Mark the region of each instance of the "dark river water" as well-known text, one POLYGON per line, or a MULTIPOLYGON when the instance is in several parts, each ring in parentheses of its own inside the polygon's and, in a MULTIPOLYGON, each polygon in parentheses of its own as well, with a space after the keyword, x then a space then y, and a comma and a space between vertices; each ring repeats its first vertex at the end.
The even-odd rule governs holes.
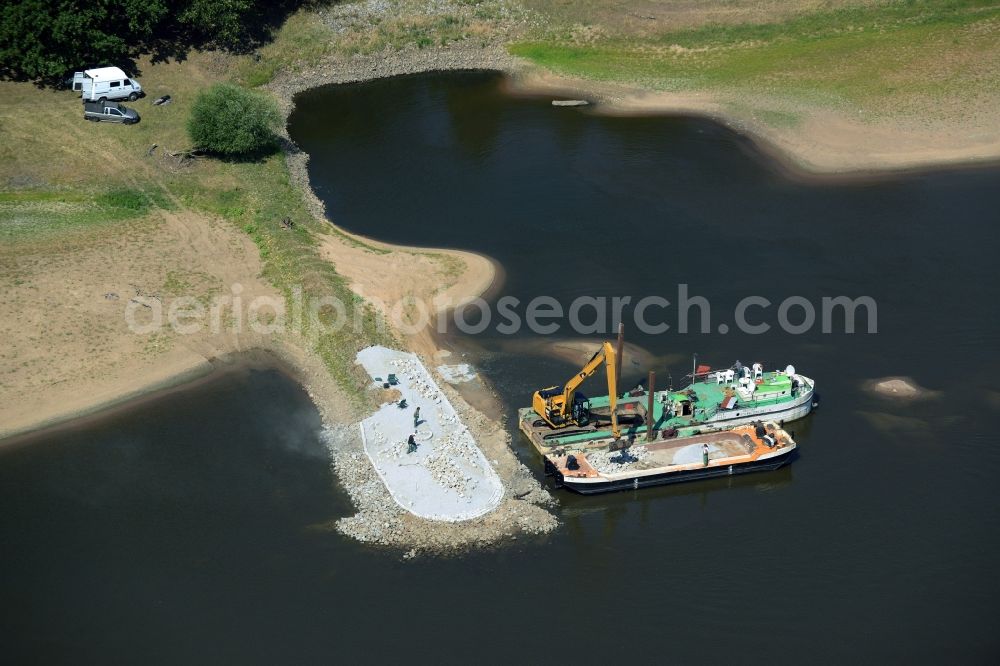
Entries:
MULTIPOLYGON (((680 283, 710 303, 710 329, 681 333, 667 308, 668 332, 646 335, 628 323, 628 339, 646 349, 659 378, 680 382, 695 352, 706 365, 759 360, 773 367, 791 363, 818 382, 822 408, 793 425, 801 452, 794 465, 772 473, 589 498, 558 492, 559 531, 497 552, 407 563, 340 538, 326 526, 350 508, 334 483, 317 433, 319 421, 303 390, 277 369, 237 369, 111 416, 0 451, 0 544, 4 651, 22 661, 290 663, 341 660, 408 662, 668 659, 672 662, 995 662, 1000 653, 995 610, 1000 589, 1000 502, 997 498, 1000 337, 997 273, 1000 171, 976 170, 824 182, 787 178, 744 139, 707 121, 679 118, 613 118, 503 94, 495 75, 463 72, 319 89, 299 95, 289 131, 311 158, 310 176, 332 219, 348 229, 391 242, 475 250, 498 260, 506 275, 496 298, 550 296, 566 306, 578 296, 663 296, 676 305, 680 283), (780 330, 776 304, 796 295, 820 307, 822 297, 870 297, 877 305, 876 334, 861 315, 855 334, 845 334, 843 317, 798 335, 780 330), (905 374, 939 395, 909 404, 871 397, 861 390, 866 379, 905 374), (759 335, 737 331, 735 305, 751 295, 774 303, 749 317, 772 328, 759 335)), ((477 336, 450 331, 444 341, 476 363, 512 414, 537 387, 564 381, 576 368, 545 351, 548 338, 523 330, 509 335, 490 328, 477 336)), ((536 470, 539 461, 518 434, 517 453, 536 470)), ((626 360, 625 377, 634 383, 649 369, 626 360)))

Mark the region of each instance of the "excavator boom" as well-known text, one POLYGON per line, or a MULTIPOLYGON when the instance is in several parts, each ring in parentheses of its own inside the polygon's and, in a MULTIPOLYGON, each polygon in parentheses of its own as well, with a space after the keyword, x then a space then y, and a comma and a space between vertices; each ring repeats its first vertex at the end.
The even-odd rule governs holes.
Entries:
POLYGON ((601 348, 584 366, 580 371, 567 381, 560 392, 554 387, 540 391, 536 391, 533 401, 534 410, 552 427, 564 427, 571 424, 579 425, 573 412, 577 390, 582 383, 591 376, 604 364, 606 369, 613 435, 616 440, 620 435, 617 417, 617 379, 616 353, 613 345, 609 342, 604 342, 601 348))

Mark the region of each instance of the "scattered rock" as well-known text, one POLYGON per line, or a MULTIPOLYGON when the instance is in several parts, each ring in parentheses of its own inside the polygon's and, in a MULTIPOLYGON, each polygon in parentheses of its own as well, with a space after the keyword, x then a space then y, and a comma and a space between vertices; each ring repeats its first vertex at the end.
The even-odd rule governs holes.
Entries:
POLYGON ((644 445, 630 447, 616 451, 601 450, 587 453, 586 459, 599 473, 613 473, 628 470, 635 465, 648 459, 650 454, 644 445))
POLYGON ((510 490, 514 497, 520 499, 528 496, 538 488, 537 482, 527 469, 521 468, 515 474, 510 483, 510 490))

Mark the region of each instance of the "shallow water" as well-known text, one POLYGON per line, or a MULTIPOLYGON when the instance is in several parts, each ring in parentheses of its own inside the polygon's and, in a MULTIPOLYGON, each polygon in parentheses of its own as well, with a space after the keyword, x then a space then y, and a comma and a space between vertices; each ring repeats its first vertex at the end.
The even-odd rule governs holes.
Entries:
MULTIPOLYGON (((42 434, 32 445, 0 451, 0 578, 6 654, 46 661, 193 661, 290 662, 327 660, 621 660, 668 655, 671 661, 697 661, 996 660, 995 607, 1000 581, 992 570, 1000 542, 995 481, 1000 459, 994 428, 1000 411, 995 227, 1000 180, 997 170, 931 173, 840 184, 789 181, 738 136, 705 121, 674 118, 603 118, 579 109, 553 109, 547 100, 506 98, 492 74, 447 74, 315 90, 299 96, 289 129, 310 156, 311 177, 333 220, 350 229, 389 241, 475 250, 500 260, 508 277, 498 297, 674 294, 679 281, 712 301, 713 331, 742 296, 872 296, 878 303, 878 335, 783 334, 627 334, 679 381, 695 351, 704 363, 727 365, 737 358, 794 365, 820 383, 822 409, 793 426, 802 451, 793 466, 771 473, 591 498, 559 493, 559 532, 494 553, 407 563, 345 541, 321 526, 348 511, 317 438, 318 418, 301 388, 276 369, 243 370, 68 431, 42 434), (905 406, 864 396, 859 385, 869 378, 906 373, 943 396, 905 406)), ((538 336, 487 334, 446 339, 483 369, 511 411, 525 402, 533 389, 568 378, 572 363, 538 356, 538 336)), ((537 458, 518 436, 518 454, 537 469, 537 458)), ((625 361, 628 379, 636 382, 646 371, 625 361)))

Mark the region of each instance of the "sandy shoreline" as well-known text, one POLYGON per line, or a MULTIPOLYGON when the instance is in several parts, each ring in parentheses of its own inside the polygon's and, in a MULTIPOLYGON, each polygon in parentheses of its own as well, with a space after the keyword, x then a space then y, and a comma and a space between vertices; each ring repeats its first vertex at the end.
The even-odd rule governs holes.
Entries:
POLYGON ((709 119, 732 130, 750 141, 759 152, 790 179, 824 181, 850 179, 865 180, 933 170, 1000 166, 1000 134, 979 128, 944 131, 919 130, 896 123, 870 123, 854 120, 833 111, 807 113, 801 123, 796 127, 776 128, 754 118, 732 113, 723 99, 712 93, 679 93, 650 91, 619 84, 563 77, 528 67, 521 67, 509 73, 505 88, 509 94, 586 99, 594 103, 593 112, 602 115, 628 117, 655 116, 683 116, 709 119))
POLYGON ((11 436, 27 433, 128 403, 145 395, 194 380, 210 372, 212 364, 240 351, 272 347, 268 340, 248 330, 201 331, 181 337, 164 328, 146 335, 132 333, 124 316, 129 307, 142 314, 178 295, 208 296, 238 284, 243 298, 277 297, 279 292, 260 278, 261 261, 252 240, 235 229, 187 211, 158 211, 127 233, 70 242, 52 250, 28 248, 16 257, 24 284, 0 293, 0 305, 20 324, 5 341, 21 363, 8 366, 0 402, 0 445, 11 436), (47 352, 35 343, 35 335, 54 337, 60 343, 47 352), (168 290, 172 275, 179 293, 168 290), (184 271, 190 271, 190 279, 182 285, 184 271))
POLYGON ((111 385, 65 401, 58 408, 34 413, 19 420, 8 420, 0 432, 0 447, 16 446, 26 439, 37 437, 46 432, 87 422, 93 417, 103 418, 120 410, 125 410, 171 390, 192 386, 212 374, 215 367, 208 359, 185 355, 183 359, 160 368, 158 373, 128 380, 118 380, 111 385))
POLYGON ((130 410, 174 392, 190 390, 222 374, 257 368, 275 369, 286 374, 301 383, 301 378, 291 360, 280 356, 269 349, 255 348, 244 351, 221 355, 208 359, 191 356, 185 370, 185 363, 167 364, 160 377, 145 377, 135 381, 129 389, 125 388, 127 382, 119 383, 103 402, 91 397, 82 400, 82 406, 74 411, 71 405, 67 405, 67 412, 49 416, 47 421, 34 424, 20 430, 5 431, 0 442, 0 447, 14 447, 49 434, 99 421, 130 410))

